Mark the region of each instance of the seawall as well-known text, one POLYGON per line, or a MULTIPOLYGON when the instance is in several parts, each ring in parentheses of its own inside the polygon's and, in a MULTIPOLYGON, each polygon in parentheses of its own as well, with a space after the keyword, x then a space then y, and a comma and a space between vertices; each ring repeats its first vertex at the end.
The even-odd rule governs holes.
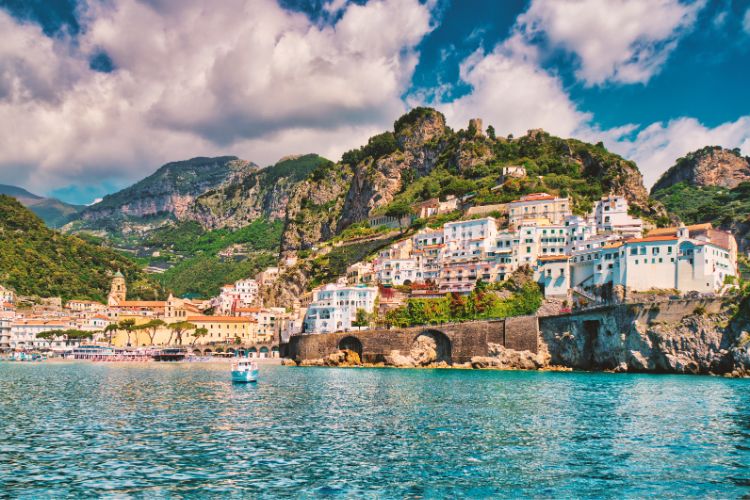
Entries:
POLYGON ((561 315, 541 317, 531 316, 496 320, 395 329, 368 330, 293 336, 286 348, 286 356, 300 363, 323 359, 341 350, 355 351, 364 363, 393 363, 394 356, 420 356, 426 344, 433 352, 433 361, 449 364, 469 364, 473 359, 497 356, 498 350, 525 351, 546 365, 591 370, 686 372, 695 373, 728 373, 738 368, 732 361, 731 347, 736 340, 729 331, 713 328, 713 323, 692 315, 697 311, 709 315, 721 313, 723 305, 720 299, 700 299, 641 304, 621 304, 561 315), (684 325, 686 316, 698 318, 684 325))

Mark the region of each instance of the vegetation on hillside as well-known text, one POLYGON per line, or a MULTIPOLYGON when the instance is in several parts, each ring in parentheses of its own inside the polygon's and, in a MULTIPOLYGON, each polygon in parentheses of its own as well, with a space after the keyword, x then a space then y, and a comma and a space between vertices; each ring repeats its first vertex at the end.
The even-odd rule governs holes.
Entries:
POLYGON ((195 221, 186 221, 162 227, 150 233, 144 242, 145 245, 160 248, 169 249, 184 254, 191 255, 208 254, 213 255, 231 245, 240 244, 251 250, 257 251, 261 250, 278 251, 284 224, 280 221, 270 221, 260 218, 239 229, 226 228, 206 231, 195 221))
POLYGON ((129 284, 129 297, 151 299, 163 295, 160 287, 149 279, 133 262, 113 250, 93 244, 75 236, 65 235, 45 227, 43 221, 11 197, 0 195, 0 273, 0 284, 11 287, 19 294, 44 297, 60 296, 65 300, 75 298, 105 301, 110 285, 112 274, 118 270, 124 272, 129 284))
MULTIPOLYGON (((515 287, 513 291, 505 297, 499 294, 490 286, 479 280, 475 289, 467 296, 454 293, 435 299, 409 299, 405 305, 387 313, 384 322, 389 325, 400 327, 408 327, 413 326, 509 317, 534 314, 541 305, 543 297, 538 285, 531 280, 522 285, 515 287)), ((512 288, 512 284, 505 288, 512 288)))
POLYGON ((606 150, 601 143, 593 145, 573 139, 562 139, 540 131, 514 140, 500 139, 478 136, 469 138, 466 130, 448 135, 446 147, 440 156, 434 169, 425 176, 406 179, 402 190, 389 205, 380 209, 382 213, 394 212, 394 207, 407 206, 419 201, 437 197, 473 195, 473 202, 478 205, 505 203, 512 201, 525 194, 544 192, 572 198, 574 212, 581 214, 591 211, 594 202, 613 189, 630 181, 627 177, 638 170, 635 165, 606 150), (525 178, 507 180, 502 188, 494 189, 498 184, 504 166, 519 165, 525 167, 527 174, 525 178), (456 160, 462 151, 481 159, 475 165, 461 168, 456 160))
POLYGON ((681 182, 664 189, 658 190, 652 195, 663 203, 668 210, 676 215, 687 224, 710 222, 717 226, 729 227, 736 223, 747 223, 750 216, 750 182, 741 183, 734 190, 715 186, 697 187, 681 182))
POLYGON ((192 296, 206 298, 218 295, 222 285, 253 276, 261 270, 267 267, 277 265, 277 255, 266 252, 262 252, 250 256, 242 260, 222 259, 215 256, 199 256, 183 261, 157 277, 164 287, 178 296, 192 296))

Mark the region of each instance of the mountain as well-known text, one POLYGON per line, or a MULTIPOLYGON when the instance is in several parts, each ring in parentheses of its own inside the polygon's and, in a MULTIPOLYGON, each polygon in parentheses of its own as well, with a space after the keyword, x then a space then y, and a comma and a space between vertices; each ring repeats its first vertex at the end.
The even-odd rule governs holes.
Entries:
POLYGON ((737 238, 741 248, 745 249, 750 248, 750 157, 742 157, 738 149, 730 150, 717 146, 707 146, 678 159, 674 165, 666 171, 654 186, 651 193, 653 197, 663 203, 668 210, 686 224, 711 222, 714 226, 732 231, 737 238))
POLYGON ((135 298, 156 298, 162 294, 159 286, 154 284, 132 261, 108 248, 102 247, 75 236, 62 234, 47 227, 42 220, 10 196, 0 194, 0 283, 16 290, 19 294, 46 297, 59 296, 66 300, 73 298, 105 300, 110 284, 112 274, 118 270, 124 273, 129 283, 129 295, 135 298))
POLYGON ((290 156, 282 159, 274 165, 253 172, 242 178, 208 191, 197 197, 184 214, 183 218, 199 222, 204 227, 213 229, 221 227, 240 227, 260 217, 270 220, 284 220, 290 192, 296 184, 308 177, 311 172, 322 165, 331 164, 329 160, 312 153, 299 156, 290 156))
POLYGON ((82 205, 75 205, 66 203, 54 198, 47 198, 39 196, 19 187, 7 185, 0 185, 0 194, 8 195, 16 199, 26 207, 30 209, 44 221, 49 227, 60 227, 66 223, 85 207, 82 205))
POLYGON ((716 146, 707 146, 699 150, 690 153, 683 157, 676 160, 675 164, 662 175, 652 188, 652 193, 665 189, 673 185, 683 182, 696 187, 714 186, 732 189, 736 187, 741 183, 750 181, 750 157, 742 157, 738 149, 731 150, 716 146))
POLYGON ((345 153, 338 164, 321 167, 292 191, 287 209, 286 227, 282 240, 282 251, 308 249, 372 215, 398 213, 413 203, 435 197, 473 195, 474 204, 506 203, 524 194, 543 191, 571 197, 575 213, 586 213, 597 199, 610 192, 623 195, 628 199, 634 213, 656 222, 666 222, 666 212, 660 204, 651 199, 643 184, 642 175, 634 163, 607 151, 601 143, 593 145, 574 139, 561 139, 540 130, 531 130, 522 137, 496 137, 491 126, 484 133, 480 119, 472 120, 467 129, 455 131, 447 127, 443 114, 429 108, 416 108, 396 121, 393 129, 373 137, 363 147, 345 153), (511 180, 496 190, 504 165, 524 165, 528 174, 525 178, 511 180))
POLYGON ((231 156, 212 158, 199 157, 184 161, 171 162, 164 165, 151 175, 123 190, 106 196, 99 202, 88 207, 82 211, 79 217, 83 223, 78 228, 97 225, 91 223, 105 219, 130 217, 139 218, 168 214, 179 219, 186 213, 191 203, 201 194, 243 177, 258 168, 256 164, 231 156))
MULTIPOLYGON (((623 195, 630 201, 631 212, 655 224, 669 223, 666 210, 660 203, 650 198, 636 164, 606 150, 602 143, 590 144, 578 140, 555 137, 542 130, 531 130, 522 137, 497 137, 492 126, 483 131, 481 119, 472 119, 466 129, 455 131, 448 127, 442 114, 431 108, 417 108, 396 120, 393 129, 372 137, 362 147, 346 152, 339 163, 318 166, 304 181, 298 183, 290 193, 281 245, 282 253, 301 256, 298 265, 288 270, 263 297, 268 304, 288 304, 311 286, 336 277, 350 264, 366 257, 391 242, 398 235, 368 227, 367 218, 376 215, 400 216, 411 212, 410 207, 415 203, 437 197, 468 196, 475 205, 506 203, 526 194, 541 191, 571 197, 574 213, 588 213, 601 196, 611 193, 623 195), (523 165, 527 173, 526 177, 501 182, 503 166, 523 165)), ((442 223, 463 216, 457 212, 435 221, 416 221, 417 226, 429 223, 437 227, 442 223)))

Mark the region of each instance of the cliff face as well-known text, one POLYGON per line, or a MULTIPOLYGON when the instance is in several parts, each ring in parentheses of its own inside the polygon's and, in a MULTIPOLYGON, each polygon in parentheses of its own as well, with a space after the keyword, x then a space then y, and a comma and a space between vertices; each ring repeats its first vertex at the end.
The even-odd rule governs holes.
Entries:
POLYGON ((675 164, 663 174, 652 188, 652 193, 664 189, 681 182, 697 187, 716 186, 731 189, 735 188, 742 182, 750 181, 750 159, 741 156, 738 152, 722 148, 718 146, 709 146, 693 152, 677 160, 675 164))
POLYGON ((370 156, 355 166, 352 182, 347 193, 339 226, 345 227, 353 223, 367 218, 376 209, 393 201, 395 195, 404 188, 405 181, 429 174, 435 166, 438 157, 445 144, 442 140, 447 132, 444 115, 435 111, 420 115, 413 123, 404 124, 394 135, 400 149, 374 160, 370 156))
POLYGON ((568 324, 566 328, 550 329, 542 332, 541 342, 550 364, 586 370, 611 370, 625 372, 655 372, 697 374, 719 374, 748 375, 750 371, 750 338, 747 332, 749 319, 723 307, 716 314, 695 313, 670 321, 650 321, 642 316, 629 321, 615 313, 603 318, 593 328, 585 323, 568 324))
POLYGON ((183 218, 197 221, 203 226, 210 229, 222 227, 241 227, 260 217, 272 220, 284 220, 291 194, 297 184, 306 178, 316 168, 331 162, 315 154, 284 158, 274 165, 264 169, 252 172, 242 178, 211 190, 197 197, 184 214, 183 218))
POLYGON ((257 169, 256 164, 230 156, 213 158, 194 158, 190 160, 169 163, 161 167, 153 174, 125 189, 106 197, 101 201, 87 208, 80 213, 80 219, 84 221, 95 221, 119 216, 144 217, 161 213, 169 213, 179 219, 184 218, 194 200, 201 194, 209 190, 237 181, 257 169))
POLYGON ((329 239, 336 234, 344 203, 344 199, 352 179, 352 171, 344 164, 329 164, 313 172, 309 178, 299 183, 291 190, 286 210, 286 222, 281 244, 282 252, 309 249, 319 242, 329 239))

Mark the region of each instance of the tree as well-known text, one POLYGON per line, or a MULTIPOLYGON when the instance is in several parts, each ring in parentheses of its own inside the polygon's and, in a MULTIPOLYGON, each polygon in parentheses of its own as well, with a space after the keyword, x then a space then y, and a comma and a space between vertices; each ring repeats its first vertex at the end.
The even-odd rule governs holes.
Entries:
POLYGON ((52 349, 51 348, 52 343, 57 336, 62 332, 59 330, 46 330, 36 334, 36 338, 46 341, 48 344, 48 348, 52 349))
POLYGON ((156 333, 158 329, 166 324, 163 320, 159 319, 152 319, 146 323, 136 328, 141 329, 146 331, 149 336, 150 345, 154 345, 154 341, 156 333))
POLYGON ((363 308, 358 308, 356 311, 355 321, 352 322, 352 326, 356 326, 360 329, 369 325, 370 316, 363 308))
POLYGON ((407 201, 403 199, 392 202, 387 208, 386 215, 398 218, 401 218, 411 214, 413 212, 411 207, 407 201))
POLYGON ((103 332, 108 335, 109 343, 111 346, 112 342, 112 332, 116 332, 119 329, 118 324, 114 323, 109 323, 105 328, 103 332))
POLYGON ((490 139, 494 140, 496 139, 496 135, 495 128, 491 125, 489 125, 486 130, 487 134, 487 135, 490 139))
POLYGON ((91 332, 75 329, 69 329, 58 333, 65 337, 66 346, 68 345, 73 341, 80 341, 84 339, 89 339, 93 338, 93 332, 91 332))
POLYGON ((131 334, 136 328, 136 323, 135 319, 126 319, 118 322, 118 329, 126 331, 127 337, 127 345, 130 346, 131 344, 131 334))
POLYGON ((186 321, 181 321, 169 324, 168 325, 171 331, 169 341, 170 345, 172 340, 173 335, 175 336, 177 341, 179 345, 182 345, 182 337, 186 331, 196 329, 196 325, 186 321))
POLYGON ((194 347, 197 340, 200 338, 207 336, 209 330, 204 327, 200 327, 195 329, 193 333, 193 340, 191 344, 194 347))

